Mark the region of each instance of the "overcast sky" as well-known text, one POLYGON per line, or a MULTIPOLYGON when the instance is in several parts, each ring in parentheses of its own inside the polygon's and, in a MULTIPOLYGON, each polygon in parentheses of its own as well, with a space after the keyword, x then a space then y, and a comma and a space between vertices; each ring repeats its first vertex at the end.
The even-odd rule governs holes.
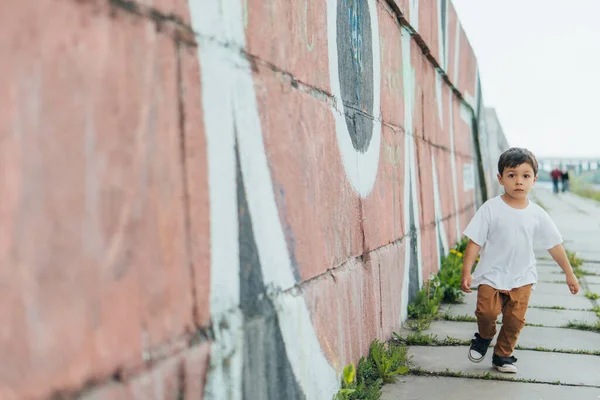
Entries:
POLYGON ((511 146, 527 147, 539 156, 600 156, 600 0, 452 0, 478 60, 485 106, 496 108, 502 126, 511 146))

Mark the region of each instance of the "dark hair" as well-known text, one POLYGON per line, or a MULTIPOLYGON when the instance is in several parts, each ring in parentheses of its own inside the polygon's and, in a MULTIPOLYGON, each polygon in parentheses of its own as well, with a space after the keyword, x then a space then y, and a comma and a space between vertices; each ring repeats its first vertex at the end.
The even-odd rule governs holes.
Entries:
POLYGON ((498 163, 498 171, 501 176, 506 168, 514 168, 521 164, 526 163, 530 165, 533 169, 535 177, 537 176, 538 170, 538 163, 534 154, 530 151, 524 148, 513 147, 505 151, 500 157, 498 163))

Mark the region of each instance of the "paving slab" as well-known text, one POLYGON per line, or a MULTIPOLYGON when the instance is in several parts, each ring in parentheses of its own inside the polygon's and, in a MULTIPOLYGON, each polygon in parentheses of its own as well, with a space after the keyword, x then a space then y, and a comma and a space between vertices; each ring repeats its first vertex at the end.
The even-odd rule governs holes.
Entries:
POLYGON ((562 273, 561 274, 560 269, 556 272, 550 272, 542 271, 538 270, 538 281, 545 281, 550 282, 559 281, 557 280, 564 281, 566 277, 562 273))
MULTIPOLYGON (((511 377, 518 379, 530 379, 545 383, 560 382, 564 384, 594 386, 600 387, 600 356, 533 351, 517 350, 514 354, 518 359, 519 372, 511 377)), ((470 362, 467 357, 468 346, 446 347, 413 346, 409 348, 408 352, 414 366, 430 372, 442 372, 449 371, 477 375, 482 375, 490 373, 497 376, 507 377, 507 375, 496 371, 491 367, 491 352, 486 356, 486 360, 478 364, 470 362)))
MULTIPOLYGON (((538 283, 535 290, 534 289, 533 295, 548 294, 554 294, 558 296, 572 296, 567 285, 564 280, 559 283, 552 282, 547 282, 543 281, 538 283)), ((576 296, 584 296, 583 294, 579 294, 576 296)))
MULTIPOLYGON (((592 332, 561 328, 551 327, 544 327, 526 326, 521 332, 518 341, 518 345, 528 348, 536 348, 540 347, 551 350, 572 351, 577 351, 581 350, 593 352, 600 352, 600 334, 592 332)), ((437 336, 441 341, 447 337, 463 340, 470 340, 478 329, 476 322, 434 321, 428 330, 421 332, 424 334, 432 334, 437 336)), ((406 330, 403 330, 398 333, 405 336, 414 332, 406 330)), ((500 327, 497 328, 499 333, 500 327)))
POLYGON ((539 265, 537 266, 538 278, 541 273, 544 274, 563 274, 561 268, 556 265, 552 266, 548 265, 539 265))
POLYGON ((600 295, 600 283, 590 283, 586 282, 587 289, 592 292, 600 295))
POLYGON ((585 263, 581 265, 581 268, 584 270, 589 271, 594 274, 599 275, 600 275, 600 263, 585 263))
POLYGON ((537 268, 549 268, 556 269, 560 270, 560 267, 554 260, 538 259, 536 264, 537 268))
MULTIPOLYGON (((560 306, 569 309, 589 309, 593 307, 593 303, 584 296, 584 291, 580 291, 576 296, 569 293, 560 292, 555 294, 537 293, 537 289, 532 295, 529 304, 530 306, 547 307, 560 306)), ((568 289, 566 285, 563 286, 566 292, 568 289)))
POLYGON ((587 275, 583 277, 583 279, 584 281, 590 284, 600 284, 600 276, 591 276, 587 275))
POLYGON ((600 252, 589 250, 584 249, 580 250, 575 250, 580 258, 584 260, 591 261, 600 261, 600 252))
MULTIPOLYGON (((551 327, 558 327, 563 326, 572 321, 577 321, 595 324, 598 320, 596 313, 591 311, 569 310, 558 310, 534 308, 529 308, 526 315, 527 324, 541 325, 551 327)), ((455 304, 442 306, 440 310, 442 314, 446 313, 452 316, 469 316, 474 317, 475 306, 465 304, 455 304)))
POLYGON ((597 400, 600 394, 598 388, 563 386, 544 384, 527 384, 519 382, 494 381, 457 378, 421 376, 407 376, 399 378, 396 383, 383 386, 381 400, 418 400, 441 399, 478 400, 484 399, 493 400, 562 400, 566 399, 589 400, 597 400))

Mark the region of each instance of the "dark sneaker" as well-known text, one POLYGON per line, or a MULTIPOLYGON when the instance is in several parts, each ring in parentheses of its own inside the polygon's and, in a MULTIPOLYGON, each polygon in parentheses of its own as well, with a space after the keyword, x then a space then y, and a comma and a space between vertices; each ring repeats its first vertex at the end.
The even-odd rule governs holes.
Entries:
POLYGON ((494 354, 493 356, 492 363, 493 367, 499 371, 505 373, 517 373, 518 370, 514 363, 517 362, 517 358, 513 356, 507 357, 501 357, 494 354))
POLYGON ((468 357, 472 362, 477 363, 481 362, 484 358, 486 354, 492 339, 482 339, 479 333, 475 333, 475 337, 471 341, 471 343, 468 354, 468 357))

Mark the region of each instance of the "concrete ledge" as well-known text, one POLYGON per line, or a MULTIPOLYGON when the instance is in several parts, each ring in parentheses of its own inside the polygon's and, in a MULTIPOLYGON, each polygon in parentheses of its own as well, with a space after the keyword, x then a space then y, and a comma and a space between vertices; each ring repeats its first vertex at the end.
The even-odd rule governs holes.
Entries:
POLYGON ((412 361, 415 367, 430 372, 438 372, 442 373, 447 371, 480 376, 490 374, 506 379, 519 379, 534 380, 540 383, 553 383, 560 382, 564 384, 600 387, 600 357, 591 355, 582 355, 532 351, 515 351, 515 356, 519 359, 517 363, 520 372, 515 375, 502 374, 494 370, 491 365, 492 352, 488 353, 485 360, 479 364, 475 364, 469 361, 467 357, 468 346, 452 347, 422 347, 417 346, 409 348, 409 355, 413 357, 412 361))
POLYGON ((575 399, 580 400, 598 400, 598 389, 594 388, 550 385, 546 384, 526 384, 518 382, 510 382, 487 380, 477 380, 461 378, 437 377, 405 376, 399 379, 397 383, 384 385, 381 400, 396 400, 453 399, 470 400, 493 399, 528 400, 536 399, 553 400, 575 399))

